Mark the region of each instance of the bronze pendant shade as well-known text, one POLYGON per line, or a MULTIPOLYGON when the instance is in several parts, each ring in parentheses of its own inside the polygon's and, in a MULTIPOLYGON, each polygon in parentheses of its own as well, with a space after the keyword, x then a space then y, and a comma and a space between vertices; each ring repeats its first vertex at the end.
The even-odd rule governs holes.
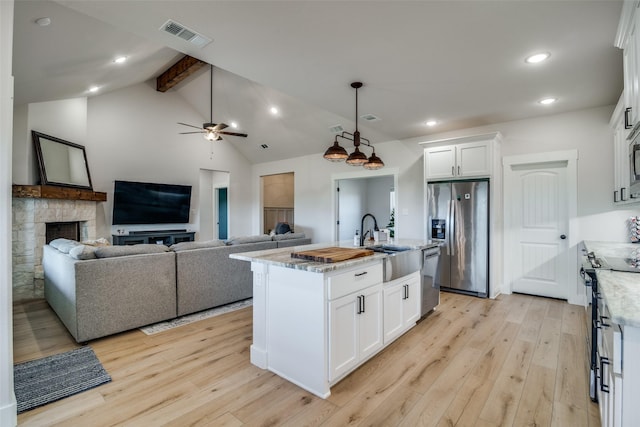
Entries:
POLYGON ((353 82, 350 86, 356 90, 356 128, 353 134, 344 131, 339 135, 335 136, 333 144, 325 152, 323 157, 328 160, 334 162, 346 161, 347 164, 354 166, 362 166, 367 169, 372 170, 380 169, 384 166, 384 162, 376 155, 374 147, 370 144, 369 140, 365 138, 361 138, 358 128, 358 97, 357 90, 364 85, 360 82, 353 82), (353 142, 354 150, 350 155, 347 150, 338 143, 338 138, 346 139, 353 142), (358 149, 362 145, 372 148, 372 154, 369 158, 358 149))

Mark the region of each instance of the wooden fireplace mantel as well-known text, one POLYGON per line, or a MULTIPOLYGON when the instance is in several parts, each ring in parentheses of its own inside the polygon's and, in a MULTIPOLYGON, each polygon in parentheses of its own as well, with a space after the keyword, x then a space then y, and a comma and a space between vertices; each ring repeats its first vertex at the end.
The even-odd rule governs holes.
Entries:
POLYGON ((104 192, 97 192, 90 190, 66 187, 45 185, 12 185, 12 196, 15 198, 40 198, 53 199, 76 200, 102 202, 107 201, 107 194, 104 192))

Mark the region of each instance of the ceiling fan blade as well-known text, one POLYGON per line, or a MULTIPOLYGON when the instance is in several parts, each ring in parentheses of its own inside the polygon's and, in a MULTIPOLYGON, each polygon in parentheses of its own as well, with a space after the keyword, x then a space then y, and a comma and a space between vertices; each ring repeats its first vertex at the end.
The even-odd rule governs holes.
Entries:
POLYGON ((194 128, 199 129, 203 129, 200 127, 196 126, 180 122, 176 123, 178 124, 194 128))
POLYGON ((204 131, 200 131, 198 132, 182 132, 178 134, 198 134, 205 133, 204 131))
POLYGON ((217 132, 220 134, 235 136, 242 137, 247 137, 248 135, 244 133, 239 133, 223 131, 217 132))

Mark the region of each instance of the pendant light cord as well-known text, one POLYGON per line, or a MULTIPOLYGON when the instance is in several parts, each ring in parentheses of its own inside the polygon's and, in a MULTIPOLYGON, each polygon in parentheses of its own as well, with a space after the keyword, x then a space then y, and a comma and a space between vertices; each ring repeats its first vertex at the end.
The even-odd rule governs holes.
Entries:
POLYGON ((213 121, 213 116, 212 112, 213 106, 213 94, 212 96, 213 90, 213 64, 211 64, 210 67, 210 123, 214 122, 213 121))

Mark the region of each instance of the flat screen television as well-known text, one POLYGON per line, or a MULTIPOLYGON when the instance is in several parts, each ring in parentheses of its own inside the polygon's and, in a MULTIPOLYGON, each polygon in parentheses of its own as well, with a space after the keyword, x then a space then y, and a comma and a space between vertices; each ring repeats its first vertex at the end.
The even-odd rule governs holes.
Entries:
POLYGON ((115 181, 113 203, 113 225, 140 224, 184 224, 189 222, 191 191, 192 187, 187 185, 179 185, 122 181, 115 181))

